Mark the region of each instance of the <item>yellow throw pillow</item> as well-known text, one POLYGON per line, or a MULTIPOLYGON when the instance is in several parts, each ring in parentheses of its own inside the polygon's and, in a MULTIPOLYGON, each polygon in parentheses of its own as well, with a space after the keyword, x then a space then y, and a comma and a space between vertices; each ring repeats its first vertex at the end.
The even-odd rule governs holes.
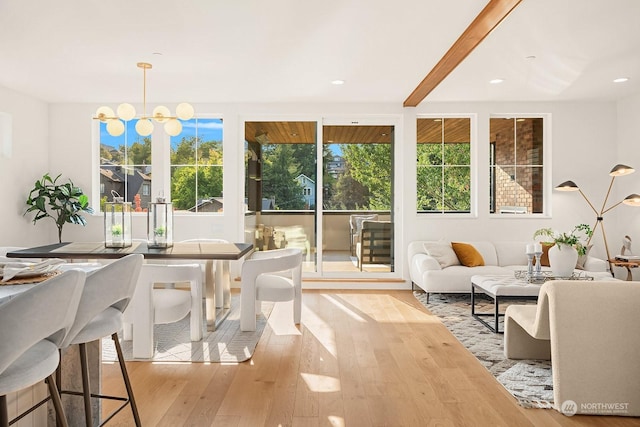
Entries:
POLYGON ((484 266, 484 260, 482 256, 472 245, 467 243, 451 242, 451 245, 459 260, 462 265, 469 267, 484 266))
MULTIPOLYGON (((543 251, 541 257, 540 256, 541 266, 551 267, 550 266, 550 264, 548 254, 549 249, 555 245, 555 243, 547 243, 543 242, 541 244, 543 251)), ((537 259, 533 259, 533 264, 535 265, 537 261, 537 259)))

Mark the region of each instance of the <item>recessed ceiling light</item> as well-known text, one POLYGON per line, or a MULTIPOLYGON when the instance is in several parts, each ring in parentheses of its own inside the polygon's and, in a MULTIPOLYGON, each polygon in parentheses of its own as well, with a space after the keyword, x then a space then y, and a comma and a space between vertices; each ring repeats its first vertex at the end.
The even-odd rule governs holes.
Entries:
POLYGON ((494 84, 499 84, 505 81, 503 80, 505 79, 497 78, 496 78, 491 80, 490 79, 489 83, 494 84))
POLYGON ((621 78, 617 78, 612 81, 615 83, 620 83, 625 82, 629 80, 629 78, 625 77, 619 77, 621 78))
POLYGON ((157 56, 161 56, 164 55, 160 52, 154 52, 152 54, 157 56))
POLYGON ((345 83, 345 81, 343 80, 338 79, 336 80, 331 81, 332 84, 337 85, 341 85, 345 83))
POLYGON ((526 56, 525 59, 529 60, 533 60, 537 58, 536 57, 535 55, 528 55, 530 56, 526 56))

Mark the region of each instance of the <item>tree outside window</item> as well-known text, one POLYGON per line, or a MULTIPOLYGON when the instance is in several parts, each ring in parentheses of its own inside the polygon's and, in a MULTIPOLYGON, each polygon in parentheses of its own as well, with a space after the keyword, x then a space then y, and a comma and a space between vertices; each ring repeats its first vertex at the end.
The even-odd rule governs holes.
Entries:
POLYGON ((171 199, 176 210, 195 212, 222 212, 224 203, 222 198, 223 184, 222 119, 197 118, 183 122, 183 130, 181 134, 171 138, 171 199))
POLYGON ((471 209, 471 161, 470 118, 453 117, 455 118, 419 118, 417 122, 417 213, 469 213, 471 209))

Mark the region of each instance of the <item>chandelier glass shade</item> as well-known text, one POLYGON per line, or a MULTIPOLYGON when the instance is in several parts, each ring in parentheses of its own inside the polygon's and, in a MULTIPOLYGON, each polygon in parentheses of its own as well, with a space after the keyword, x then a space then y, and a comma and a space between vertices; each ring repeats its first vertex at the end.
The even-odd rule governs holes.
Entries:
MULTIPOLYGON (((135 125, 136 132, 142 136, 148 136, 154 131, 154 121, 164 125, 164 131, 171 136, 176 136, 180 134, 182 130, 182 124, 180 120, 188 120, 193 118, 195 112, 193 106, 187 103, 181 103, 176 106, 176 114, 172 115, 170 110, 166 106, 160 105, 154 108, 151 115, 147 115, 146 108, 146 70, 151 69, 152 65, 148 63, 141 62, 136 65, 143 70, 143 113, 138 119, 135 125)), ((106 124, 106 130, 112 136, 119 136, 123 134, 125 130, 125 122, 132 120, 136 117, 136 111, 133 105, 126 103, 122 103, 117 108, 115 112, 111 107, 105 106, 98 107, 94 118, 106 124)))

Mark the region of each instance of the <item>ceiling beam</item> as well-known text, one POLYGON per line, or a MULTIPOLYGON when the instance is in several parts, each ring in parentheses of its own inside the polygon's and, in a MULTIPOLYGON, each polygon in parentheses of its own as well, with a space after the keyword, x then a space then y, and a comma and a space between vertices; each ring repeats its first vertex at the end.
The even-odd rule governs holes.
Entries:
POLYGON ((522 0, 490 0, 489 2, 435 66, 403 103, 403 107, 415 107, 453 71, 483 40, 522 0))

